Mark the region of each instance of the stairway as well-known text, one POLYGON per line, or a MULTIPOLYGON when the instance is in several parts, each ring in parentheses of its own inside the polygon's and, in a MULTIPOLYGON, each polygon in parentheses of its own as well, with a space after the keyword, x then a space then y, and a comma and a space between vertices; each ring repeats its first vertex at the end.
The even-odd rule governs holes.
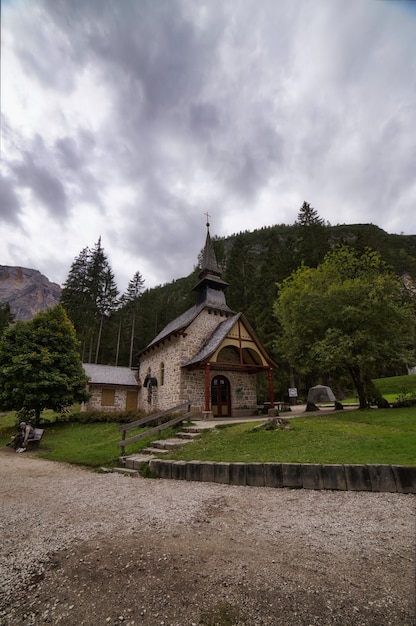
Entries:
POLYGON ((198 426, 192 425, 183 427, 181 431, 177 433, 175 438, 164 439, 152 441, 148 447, 143 449, 140 453, 119 457, 120 467, 114 468, 113 471, 134 476, 138 474, 141 467, 156 456, 165 454, 183 446, 197 438, 203 430, 212 429, 212 426, 202 425, 198 426))

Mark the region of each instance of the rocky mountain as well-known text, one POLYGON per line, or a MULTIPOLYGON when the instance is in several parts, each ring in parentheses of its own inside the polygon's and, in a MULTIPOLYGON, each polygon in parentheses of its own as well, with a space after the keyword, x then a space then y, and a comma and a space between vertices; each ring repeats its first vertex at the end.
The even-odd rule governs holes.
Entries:
POLYGON ((38 313, 52 307, 57 304, 60 298, 61 288, 58 284, 50 282, 47 277, 43 275, 37 270, 20 267, 4 266, 0 265, 0 304, 9 303, 11 312, 15 316, 15 320, 25 321, 29 320, 38 313))

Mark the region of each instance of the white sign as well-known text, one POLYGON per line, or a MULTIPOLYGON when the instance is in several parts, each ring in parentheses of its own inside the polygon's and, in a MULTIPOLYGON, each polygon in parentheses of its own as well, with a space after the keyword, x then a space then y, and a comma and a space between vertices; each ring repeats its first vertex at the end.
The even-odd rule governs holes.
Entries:
POLYGON ((297 392, 297 388, 290 388, 289 387, 288 392, 289 397, 297 397, 298 393, 297 392))

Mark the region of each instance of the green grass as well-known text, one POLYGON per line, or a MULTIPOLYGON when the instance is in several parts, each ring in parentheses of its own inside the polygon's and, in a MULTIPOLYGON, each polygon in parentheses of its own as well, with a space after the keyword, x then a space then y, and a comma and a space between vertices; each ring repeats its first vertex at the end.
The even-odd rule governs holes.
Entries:
MULTIPOLYGON (((49 460, 82 465, 93 468, 97 468, 101 466, 112 467, 118 465, 118 461, 121 451, 117 444, 121 439, 121 434, 118 429, 120 424, 111 422, 105 423, 53 423, 53 418, 49 415, 48 422, 41 424, 45 431, 39 447, 39 456, 49 460)), ((0 446, 4 446, 16 431, 16 425, 15 413, 3 415, 0 419, 0 446)), ((158 437, 153 436, 145 438, 127 447, 125 451, 129 454, 138 452, 158 437)), ((167 429, 161 433, 160 439, 174 436, 174 429, 167 429)), ((135 429, 128 433, 130 437, 137 434, 143 429, 135 429)))
MULTIPOLYGON (((245 423, 218 428, 185 445, 180 451, 162 457, 183 460, 246 462, 374 463, 416 465, 416 407, 395 409, 349 410, 342 414, 314 415, 289 419, 289 429, 279 430, 255 430, 256 423, 245 423)), ((116 442, 120 441, 119 425, 115 423, 82 424, 78 423, 55 424, 51 423, 45 425, 45 434, 39 450, 40 456, 51 460, 78 464, 94 468, 117 465, 120 452, 116 442)), ((0 422, 0 445, 4 445, 15 430, 9 417, 1 417, 0 422)), ((127 453, 137 452, 150 443, 154 436, 128 446, 127 453)), ((174 436, 174 431, 170 429, 162 432, 163 437, 174 436)))
POLYGON ((397 376, 393 377, 376 379, 374 381, 375 385, 382 394, 387 400, 389 395, 394 397, 395 401, 400 394, 411 393, 416 393, 416 375, 412 374, 412 375, 397 376))
POLYGON ((288 462, 311 463, 368 463, 416 465, 416 408, 393 409, 364 411, 347 411, 343 414, 320 416, 301 417, 288 420, 290 429, 278 430, 255 430, 255 425, 248 423, 217 429, 210 433, 205 433, 198 439, 168 457, 186 461, 191 460, 241 462, 288 462))
MULTIPOLYGON (((164 457, 185 460, 248 462, 374 463, 416 465, 416 406, 397 409, 376 409, 367 411, 347 410, 343 413, 324 415, 311 414, 289 420, 289 430, 254 431, 255 424, 238 424, 216 429, 185 445, 183 449, 164 457)), ((119 423, 56 423, 53 412, 45 412, 42 417, 45 434, 38 451, 42 457, 56 461, 78 464, 93 468, 116 466, 121 452, 117 445, 120 438, 119 423)), ((385 397, 394 402, 401 393, 416 393, 416 375, 375 380, 376 384, 385 397)), ((0 414, 0 446, 4 446, 16 430, 16 413, 0 414)), ((151 437, 126 447, 127 454, 139 451, 157 437, 151 437)), ((173 436, 175 431, 171 429, 162 432, 161 438, 173 436)), ((139 433, 138 428, 128 436, 139 433)))

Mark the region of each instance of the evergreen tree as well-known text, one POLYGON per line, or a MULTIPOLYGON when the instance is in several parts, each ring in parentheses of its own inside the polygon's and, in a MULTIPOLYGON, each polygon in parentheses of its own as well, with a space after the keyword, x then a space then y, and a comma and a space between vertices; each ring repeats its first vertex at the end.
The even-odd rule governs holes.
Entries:
POLYGON ((258 265, 256 252, 250 241, 249 233, 240 233, 234 237, 233 244, 226 261, 226 268, 224 274, 224 279, 229 283, 229 287, 226 293, 227 303, 230 308, 236 311, 240 311, 247 314, 249 307, 252 302, 253 292, 256 286, 257 269, 258 265))
POLYGON ((88 397, 86 387, 88 380, 83 370, 78 350, 79 346, 74 328, 61 305, 56 306, 37 315, 28 322, 17 322, 5 331, 0 341, 0 404, 3 409, 33 412, 38 425, 43 409, 60 410, 77 402, 86 401, 88 397))
POLYGON ((125 311, 129 319, 130 325, 130 338, 129 361, 129 367, 132 367, 135 335, 136 325, 136 321, 138 313, 139 302, 139 298, 143 291, 143 287, 145 281, 139 271, 137 271, 129 283, 126 292, 123 297, 123 301, 125 304, 125 311))
POLYGON ((0 338, 3 333, 14 320, 14 316, 11 312, 9 303, 0 304, 0 338))
POLYGON ((74 260, 72 264, 67 278, 62 290, 61 295, 60 302, 65 309, 69 317, 74 325, 81 343, 81 356, 83 361, 85 360, 86 350, 86 345, 90 330, 93 324, 90 318, 92 313, 90 302, 89 283, 90 251, 88 247, 85 247, 74 260))
POLYGON ((101 245, 101 236, 93 249, 84 248, 75 260, 72 265, 61 295, 61 301, 74 325, 81 341, 81 351, 82 359, 91 362, 94 354, 94 361, 98 362, 102 343, 104 323, 108 321, 117 309, 118 303, 118 292, 113 273, 106 255, 101 245))
POLYGON ((302 206, 299 211, 297 220, 296 224, 300 226, 324 226, 324 219, 320 218, 317 211, 308 203, 304 201, 302 206))
POLYGON ((295 227, 297 231, 297 264, 305 263, 307 266, 316 267, 322 262, 326 254, 329 250, 329 245, 327 228, 323 219, 319 217, 317 211, 308 204, 310 203, 304 202, 299 212, 295 227))

